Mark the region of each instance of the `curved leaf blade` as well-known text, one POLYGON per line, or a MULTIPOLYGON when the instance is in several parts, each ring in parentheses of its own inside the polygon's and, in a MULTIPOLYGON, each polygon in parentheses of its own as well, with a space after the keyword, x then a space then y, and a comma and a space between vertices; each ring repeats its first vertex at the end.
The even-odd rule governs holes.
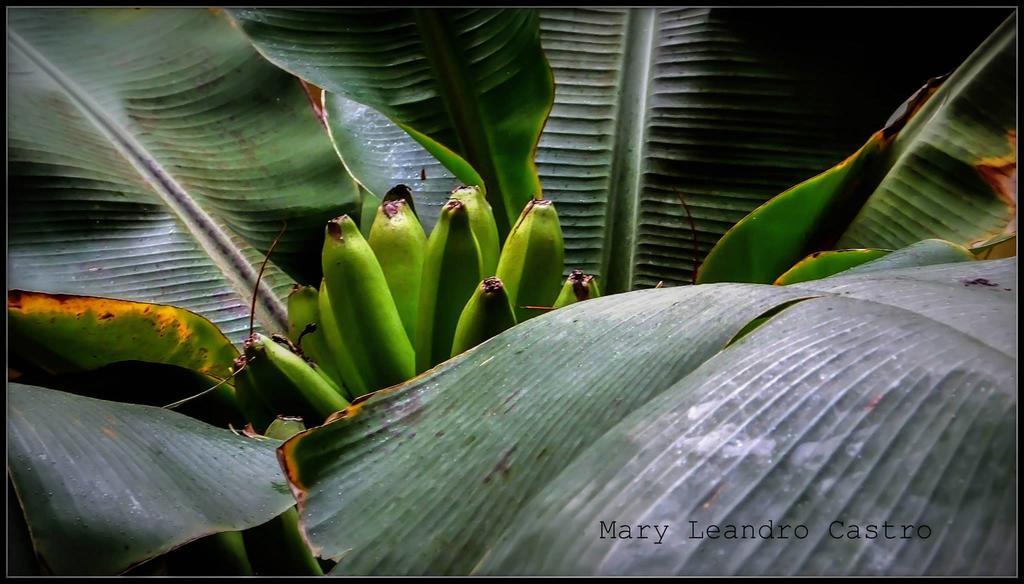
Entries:
POLYGON ((334 93, 377 109, 409 134, 465 184, 485 184, 500 227, 505 233, 530 198, 540 196, 541 187, 533 161, 537 142, 552 104, 553 86, 550 69, 540 45, 536 14, 533 10, 453 9, 300 10, 240 9, 231 12, 259 50, 277 65, 334 93))
POLYGON ((776 279, 772 284, 779 285, 786 285, 828 277, 880 258, 890 254, 891 250, 867 249, 855 249, 820 252, 816 252, 803 259, 776 279))
POLYGON ((119 574, 133 565, 205 535, 249 528, 269 521, 294 503, 281 479, 274 451, 279 441, 249 439, 160 408, 108 402, 20 384, 8 384, 8 409, 9 470, 39 555, 54 574, 119 574))
POLYGON ((829 245, 822 237, 822 225, 830 225, 848 215, 848 210, 863 201, 863 175, 871 176, 876 161, 883 157, 890 143, 882 131, 875 133, 861 149, 838 165, 785 191, 753 211, 729 229, 708 254, 697 273, 696 283, 732 282, 771 283, 784 271, 809 253, 829 245))
MULTIPOLYGON (((974 340, 977 327, 964 322, 971 334, 887 304, 832 296, 797 304, 702 366, 608 432, 526 507, 478 571, 482 573, 748 575, 1010 574, 1014 570, 1016 518, 1002 509, 1015 498, 1015 359, 974 340), (600 520, 631 524, 656 524, 669 530, 661 544, 599 537, 600 520), (708 526, 759 529, 771 520, 770 537, 714 538, 708 526), (877 526, 877 538, 865 539, 868 524, 877 526), (805 526, 804 537, 794 536, 798 525, 805 526), (861 539, 847 536, 858 525, 861 539)), ((947 301, 960 296, 957 286, 946 286, 947 301)))
POLYGON ((775 285, 787 285, 825 278, 841 273, 844 275, 859 274, 913 267, 969 261, 976 259, 975 253, 962 246, 940 239, 927 239, 898 250, 863 249, 816 252, 803 259, 776 279, 775 285))
POLYGON ((180 366, 218 378, 228 378, 234 358, 240 354, 219 329, 205 318, 180 308, 104 298, 47 294, 12 289, 7 296, 7 314, 13 350, 26 359, 55 374, 92 370, 117 362, 129 360, 180 366))
POLYGON ((887 255, 851 268, 843 274, 865 273, 931 265, 970 261, 976 259, 970 250, 954 243, 938 239, 927 239, 895 251, 887 255))
MULTIPOLYGON (((356 210, 356 185, 345 173, 312 115, 298 81, 265 62, 224 16, 198 9, 152 10, 21 10, 12 10, 8 28, 11 80, 10 152, 11 192, 11 269, 13 287, 51 292, 119 297, 182 306, 209 317, 236 341, 244 335, 259 260, 286 220, 289 226, 275 259, 301 276, 317 265, 305 252, 317 247, 325 220, 343 210, 356 210)), ((272 269, 256 306, 261 323, 271 329, 284 328, 283 298, 292 279, 272 269)))
POLYGON ((955 263, 860 272, 853 270, 822 280, 797 284, 793 287, 810 291, 835 293, 843 296, 888 304, 901 309, 918 313, 925 318, 947 325, 1008 356, 1016 355, 1017 343, 1015 333, 1007 325, 1016 309, 1014 296, 1016 273, 1013 261, 961 262, 955 263))

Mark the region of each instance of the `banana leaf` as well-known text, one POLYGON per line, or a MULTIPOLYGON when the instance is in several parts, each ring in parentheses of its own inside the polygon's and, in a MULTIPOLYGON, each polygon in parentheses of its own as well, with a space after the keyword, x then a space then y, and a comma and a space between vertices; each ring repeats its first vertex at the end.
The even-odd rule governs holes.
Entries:
POLYGON ((293 505, 274 454, 279 440, 246 438, 164 409, 85 398, 54 390, 13 383, 8 385, 8 468, 38 556, 48 572, 59 575, 115 574, 198 538, 212 534, 245 529, 265 523, 293 505))
POLYGON ((114 297, 179 306, 207 317, 237 343, 246 334, 259 263, 278 233, 287 226, 273 257, 278 266, 269 266, 256 303, 259 324, 274 333, 287 328, 283 299, 294 279, 319 281, 318 249, 325 220, 343 212, 358 213, 358 191, 315 119, 298 80, 263 60, 225 14, 206 9, 20 9, 11 9, 7 30, 9 81, 9 252, 11 287, 44 292, 114 297))

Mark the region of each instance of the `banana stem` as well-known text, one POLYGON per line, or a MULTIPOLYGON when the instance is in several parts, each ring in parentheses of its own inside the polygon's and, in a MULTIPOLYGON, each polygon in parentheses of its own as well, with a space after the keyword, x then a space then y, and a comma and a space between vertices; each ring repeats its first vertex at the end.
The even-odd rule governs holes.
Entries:
POLYGON ((255 573, 259 575, 273 575, 318 576, 323 575, 323 571, 304 540, 299 530, 297 510, 293 506, 277 517, 262 525, 246 530, 243 534, 245 542, 255 573))

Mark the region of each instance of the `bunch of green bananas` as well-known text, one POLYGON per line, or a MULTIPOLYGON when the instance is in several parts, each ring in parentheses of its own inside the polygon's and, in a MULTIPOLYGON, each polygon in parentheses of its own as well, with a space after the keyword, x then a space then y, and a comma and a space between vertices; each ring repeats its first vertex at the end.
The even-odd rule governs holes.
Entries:
POLYGON ((401 184, 387 193, 377 210, 366 239, 350 216, 341 216, 327 223, 322 256, 323 279, 318 288, 297 285, 288 300, 289 325, 288 338, 253 336, 245 343, 245 353, 237 362, 236 389, 246 414, 258 426, 266 427, 277 414, 302 415, 308 421, 317 421, 344 407, 351 399, 407 380, 525 320, 548 310, 600 295, 595 278, 575 269, 562 284, 564 246, 559 220, 552 201, 535 199, 528 202, 501 249, 495 218, 481 188, 460 186, 448 198, 428 239, 419 222, 410 189, 401 184))

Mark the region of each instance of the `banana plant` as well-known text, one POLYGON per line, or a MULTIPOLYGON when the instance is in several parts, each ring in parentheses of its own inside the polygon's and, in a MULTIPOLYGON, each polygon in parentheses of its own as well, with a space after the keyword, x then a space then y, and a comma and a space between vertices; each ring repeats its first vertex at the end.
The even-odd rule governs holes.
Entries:
POLYGON ((825 36, 816 55, 765 30, 824 35, 824 13, 639 9, 635 10, 17 10, 11 12, 11 287, 9 291, 9 552, 24 572, 65 575, 777 574, 1009 574, 1015 561, 1016 262, 1015 256, 1015 113, 1010 106, 1015 21, 996 11, 956 18, 957 39, 935 49, 910 34, 865 54, 866 71, 842 75, 826 66, 867 48, 825 36), (951 69, 995 27, 993 34, 949 77, 930 80, 876 134, 869 134, 932 65, 951 69), (904 42, 913 65, 874 66, 904 42), (722 538, 717 535, 766 526, 771 537, 722 538), (892 523, 908 538, 861 538, 892 523), (874 79, 855 104, 849 84, 874 79), (869 143, 831 171, 867 134, 869 143), (781 542, 780 527, 805 534, 781 542))

